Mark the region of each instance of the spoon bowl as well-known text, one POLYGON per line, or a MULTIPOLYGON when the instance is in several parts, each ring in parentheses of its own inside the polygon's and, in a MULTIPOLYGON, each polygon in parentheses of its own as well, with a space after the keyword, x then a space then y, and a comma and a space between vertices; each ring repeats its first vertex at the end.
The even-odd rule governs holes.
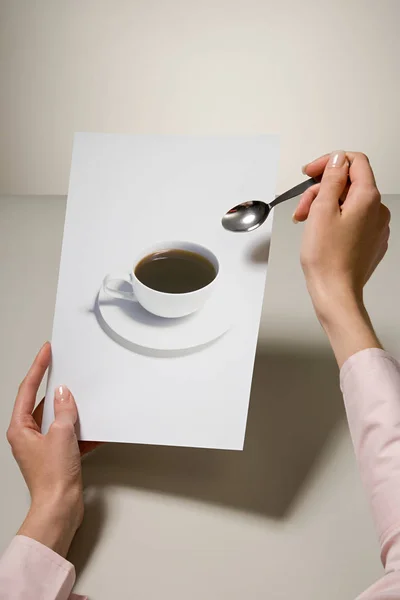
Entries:
POLYGON ((224 216, 222 220, 222 224, 226 230, 234 232, 249 232, 255 230, 263 224, 269 215, 271 208, 267 203, 260 201, 249 201, 238 205, 229 210, 224 216))

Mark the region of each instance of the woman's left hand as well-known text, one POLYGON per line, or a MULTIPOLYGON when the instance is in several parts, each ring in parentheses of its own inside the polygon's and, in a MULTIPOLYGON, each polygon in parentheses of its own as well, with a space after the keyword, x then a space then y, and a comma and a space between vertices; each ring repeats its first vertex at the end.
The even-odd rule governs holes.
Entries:
POLYGON ((71 392, 64 386, 58 387, 55 393, 54 404, 55 419, 46 435, 42 434, 40 429, 43 409, 43 401, 33 413, 39 386, 50 363, 51 355, 51 345, 46 343, 36 357, 28 373, 20 385, 7 435, 14 456, 29 489, 31 497, 31 506, 27 516, 18 534, 33 538, 65 557, 73 538, 82 521, 84 509, 82 487, 81 464, 81 455, 93 449, 99 444, 95 442, 83 442, 81 448, 76 435, 75 428, 78 418, 77 406, 71 392))

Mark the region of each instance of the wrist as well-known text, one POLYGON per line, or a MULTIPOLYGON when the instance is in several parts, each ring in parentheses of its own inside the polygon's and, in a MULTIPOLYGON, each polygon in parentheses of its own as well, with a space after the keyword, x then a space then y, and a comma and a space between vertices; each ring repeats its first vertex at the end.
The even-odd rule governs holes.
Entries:
POLYGON ((60 498, 54 497, 47 499, 37 499, 33 500, 26 518, 18 533, 34 539, 48 547, 63 557, 67 555, 68 551, 76 532, 80 525, 83 517, 83 501, 81 497, 72 498, 72 493, 70 498, 60 498))
POLYGON ((381 348, 381 345, 375 333, 368 314, 363 302, 362 294, 357 294, 349 287, 337 287, 326 289, 320 286, 318 290, 314 288, 311 294, 317 316, 327 335, 340 368, 351 355, 368 348, 381 348))
POLYGON ((364 304, 362 295, 357 294, 347 287, 324 288, 322 286, 310 292, 317 317, 325 330, 333 328, 350 319, 359 318, 368 319, 368 317, 364 304))

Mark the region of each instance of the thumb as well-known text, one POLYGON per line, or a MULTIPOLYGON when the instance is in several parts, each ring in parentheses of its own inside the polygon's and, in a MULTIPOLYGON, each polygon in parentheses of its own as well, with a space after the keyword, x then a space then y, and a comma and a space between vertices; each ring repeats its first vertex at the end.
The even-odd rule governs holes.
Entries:
POLYGON ((339 201, 347 185, 349 172, 349 164, 345 151, 334 151, 330 156, 322 177, 319 193, 315 201, 319 203, 329 204, 334 210, 339 210, 339 201))
POLYGON ((66 386, 62 385, 55 389, 54 403, 54 407, 55 423, 61 424, 62 423, 69 424, 75 426, 78 416, 77 407, 73 396, 69 389, 66 386))

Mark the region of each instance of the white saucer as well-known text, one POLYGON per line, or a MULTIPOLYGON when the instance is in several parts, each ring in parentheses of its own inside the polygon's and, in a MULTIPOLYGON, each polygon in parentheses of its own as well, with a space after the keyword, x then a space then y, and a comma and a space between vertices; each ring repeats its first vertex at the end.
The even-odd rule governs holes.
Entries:
POLYGON ((234 308, 233 297, 225 285, 219 285, 203 308, 189 316, 177 319, 168 319, 155 316, 143 309, 139 303, 126 300, 120 300, 109 297, 101 288, 97 301, 97 307, 102 318, 111 330, 126 342, 147 349, 161 351, 178 351, 190 349, 205 345, 220 337, 230 329, 233 321, 234 308))

